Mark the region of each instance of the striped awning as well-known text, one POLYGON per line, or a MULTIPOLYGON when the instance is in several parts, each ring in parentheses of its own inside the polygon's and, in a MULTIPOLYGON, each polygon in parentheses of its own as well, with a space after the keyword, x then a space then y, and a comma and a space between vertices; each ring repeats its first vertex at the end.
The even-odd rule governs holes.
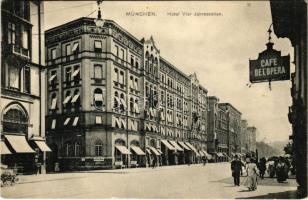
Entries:
POLYGON ((200 155, 194 146, 188 142, 185 142, 185 143, 189 148, 195 152, 196 156, 200 156, 200 155))
POLYGON ((177 151, 184 151, 175 141, 171 140, 169 140, 170 144, 175 147, 177 151))
POLYGON ((178 142, 185 150, 189 150, 190 151, 191 150, 184 142, 178 141, 178 142))
POLYGON ((8 154, 12 154, 10 150, 8 148, 4 141, 1 141, 1 145, 0 154, 3 155, 8 154))
POLYGON ((35 151, 31 148, 26 139, 25 136, 17 135, 5 135, 6 138, 12 147, 16 152, 17 153, 35 153, 35 151))
POLYGON ((151 149, 153 153, 157 156, 161 155, 160 154, 156 149, 157 148, 152 147, 149 147, 147 148, 151 149))
POLYGON ((167 140, 161 140, 162 143, 170 150, 175 150, 176 148, 171 145, 167 140))
POLYGON ((138 155, 145 155, 145 153, 140 147, 136 146, 131 146, 131 149, 138 155))
POLYGON ((131 154, 131 152, 124 146, 115 146, 121 153, 127 155, 127 154, 131 154))

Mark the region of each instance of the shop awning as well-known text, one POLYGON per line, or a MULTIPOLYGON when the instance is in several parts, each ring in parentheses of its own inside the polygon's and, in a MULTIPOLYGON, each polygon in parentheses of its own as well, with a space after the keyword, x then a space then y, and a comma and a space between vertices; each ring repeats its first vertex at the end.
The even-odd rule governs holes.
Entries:
POLYGON ((206 155, 201 151, 199 151, 199 154, 202 156, 206 157, 206 155))
POLYGON ((162 143, 170 150, 175 150, 176 148, 171 145, 167 140, 161 140, 162 143))
POLYGON ((124 146, 115 146, 121 153, 127 155, 127 154, 131 154, 131 152, 124 146))
POLYGON ((198 153, 194 146, 189 143, 190 142, 185 142, 186 145, 192 150, 197 153, 198 153))
POLYGON ((181 151, 185 151, 177 144, 178 143, 172 140, 169 140, 169 141, 173 147, 174 146, 176 149, 176 150, 181 151))
POLYGON ((159 149, 155 149, 161 154, 163 154, 161 150, 159 149))
POLYGON ((35 152, 29 145, 25 137, 26 136, 10 135, 5 135, 6 138, 10 144, 16 152, 17 153, 35 153, 35 152))
POLYGON ((150 156, 152 153, 150 149, 146 149, 146 151, 150 156))
POLYGON ((161 155, 160 154, 156 149, 157 148, 152 147, 149 147, 147 148, 151 149, 153 153, 157 156, 161 155))
POLYGON ((227 157, 230 157, 224 152, 223 151, 223 155, 227 157))
POLYGON ((235 156, 235 154, 233 153, 230 154, 233 156, 235 156))
POLYGON ((131 149, 138 155, 145 155, 145 153, 140 147, 136 146, 131 146, 131 149))
POLYGON ((51 150, 45 142, 46 141, 35 141, 36 145, 38 146, 41 151, 46 152, 51 152, 51 150))
POLYGON ((211 160, 209 159, 212 159, 212 154, 211 156, 208 152, 207 154, 207 151, 203 150, 202 151, 205 155, 207 158, 207 159, 211 160))
POLYGON ((183 142, 179 141, 178 142, 180 145, 181 146, 185 149, 183 150, 190 150, 188 151, 192 150, 183 142))
POLYGON ((224 155, 220 152, 217 153, 218 157, 224 157, 224 155))
POLYGON ((0 154, 2 155, 9 154, 13 154, 11 152, 6 145, 4 141, 1 141, 1 145, 0 154))

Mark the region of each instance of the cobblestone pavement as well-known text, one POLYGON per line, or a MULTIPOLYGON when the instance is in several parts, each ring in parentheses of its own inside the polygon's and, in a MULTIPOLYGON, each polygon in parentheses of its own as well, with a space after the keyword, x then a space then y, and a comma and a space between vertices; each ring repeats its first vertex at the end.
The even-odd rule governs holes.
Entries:
MULTIPOLYGON (((148 168, 127 169, 119 170, 100 170, 84 172, 39 175, 23 176, 20 183, 14 186, 1 188, 1 196, 7 198, 113 198, 172 198, 179 199, 184 198, 188 199, 213 198, 276 198, 295 198, 296 183, 295 179, 290 179, 285 183, 277 183, 275 179, 266 178, 259 181, 258 190, 249 192, 245 186, 234 187, 229 163, 212 163, 205 166, 200 165, 159 167, 154 169, 148 168)), ((245 178, 245 176, 241 178, 242 183, 245 178)))

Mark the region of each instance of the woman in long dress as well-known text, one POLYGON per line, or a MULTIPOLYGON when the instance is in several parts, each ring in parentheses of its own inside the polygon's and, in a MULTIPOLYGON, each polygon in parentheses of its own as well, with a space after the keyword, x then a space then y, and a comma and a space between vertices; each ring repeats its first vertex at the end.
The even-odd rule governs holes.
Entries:
POLYGON ((259 171, 257 165, 248 158, 246 162, 247 162, 246 167, 247 174, 247 178, 245 184, 243 185, 247 186, 250 191, 252 190, 256 190, 257 188, 257 177, 259 173, 259 171))

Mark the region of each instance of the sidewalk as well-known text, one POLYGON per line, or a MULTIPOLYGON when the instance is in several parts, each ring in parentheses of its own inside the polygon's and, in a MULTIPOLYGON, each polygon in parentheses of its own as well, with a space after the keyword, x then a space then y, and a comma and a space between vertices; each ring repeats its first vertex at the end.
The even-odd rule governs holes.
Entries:
POLYGON ((31 175, 20 175, 19 177, 20 179, 18 184, 33 183, 38 182, 53 181, 69 179, 73 179, 84 178, 90 175, 94 175, 96 173, 115 173, 120 174, 133 173, 148 172, 166 170, 177 169, 190 168, 205 167, 208 165, 213 165, 220 164, 218 165, 224 164, 228 164, 226 163, 209 163, 205 166, 201 165, 203 164, 182 165, 163 166, 157 167, 153 169, 152 167, 144 168, 135 168, 115 169, 99 170, 81 171, 77 171, 58 173, 43 174, 31 175))

